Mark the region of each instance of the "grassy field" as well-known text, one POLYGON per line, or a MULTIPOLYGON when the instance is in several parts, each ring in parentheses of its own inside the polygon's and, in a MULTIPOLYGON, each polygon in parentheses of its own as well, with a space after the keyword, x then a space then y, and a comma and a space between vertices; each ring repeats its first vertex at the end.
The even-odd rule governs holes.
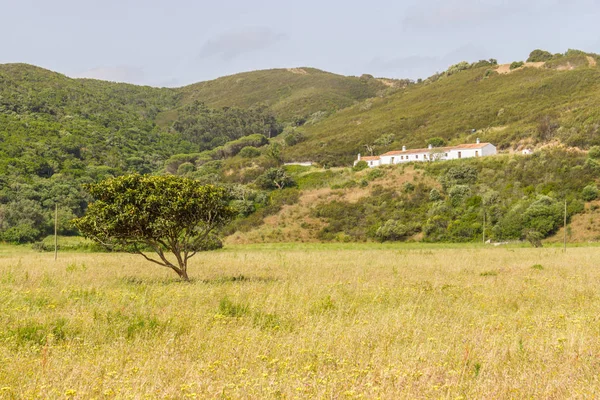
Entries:
POLYGON ((139 256, 116 254, 62 253, 56 263, 51 253, 37 253, 21 248, 0 246, 0 399, 23 398, 415 398, 591 398, 600 395, 599 369, 600 365, 600 247, 571 247, 565 255, 559 248, 491 248, 476 246, 315 244, 296 245, 234 246, 198 257, 191 267, 192 284, 178 282, 174 274, 143 261, 139 256))

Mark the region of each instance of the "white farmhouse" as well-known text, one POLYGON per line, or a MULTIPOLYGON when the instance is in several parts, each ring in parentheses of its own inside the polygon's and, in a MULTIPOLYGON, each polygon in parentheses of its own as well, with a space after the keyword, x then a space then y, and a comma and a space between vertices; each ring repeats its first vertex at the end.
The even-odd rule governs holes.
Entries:
POLYGON ((420 162, 446 160, 480 157, 498 154, 496 148, 492 143, 481 143, 479 139, 473 144, 463 144, 455 146, 434 148, 430 145, 428 148, 407 150, 405 146, 399 151, 391 151, 376 157, 359 157, 354 164, 362 160, 366 161, 369 167, 373 167, 411 162, 420 162))

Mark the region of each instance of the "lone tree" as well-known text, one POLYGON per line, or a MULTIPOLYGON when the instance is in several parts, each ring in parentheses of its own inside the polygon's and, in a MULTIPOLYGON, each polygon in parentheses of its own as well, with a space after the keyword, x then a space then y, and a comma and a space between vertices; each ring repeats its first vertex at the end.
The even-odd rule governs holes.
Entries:
POLYGON ((85 216, 73 221, 83 235, 109 248, 121 247, 130 252, 140 254, 147 260, 173 270, 185 281, 189 281, 187 270, 188 260, 200 251, 212 250, 222 246, 214 231, 233 217, 235 212, 226 204, 228 196, 225 189, 210 185, 202 185, 191 179, 174 176, 160 176, 128 175, 106 180, 96 184, 85 185, 87 190, 97 200, 90 204, 85 216), (143 250, 152 249, 159 258, 148 256, 143 250), (172 256, 166 257, 169 252, 172 256))

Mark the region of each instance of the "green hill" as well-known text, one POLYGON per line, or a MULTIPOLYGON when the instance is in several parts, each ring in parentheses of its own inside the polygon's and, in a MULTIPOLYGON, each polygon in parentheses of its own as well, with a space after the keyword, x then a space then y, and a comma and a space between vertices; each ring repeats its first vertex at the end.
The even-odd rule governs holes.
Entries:
MULTIPOLYGON (((275 169, 284 160, 313 160, 327 166, 349 165, 359 151, 364 154, 369 147, 376 154, 403 146, 421 147, 432 139, 449 144, 474 141, 477 137, 496 144, 501 151, 510 152, 525 147, 555 147, 560 144, 585 150, 600 143, 600 77, 599 56, 571 50, 559 55, 538 51, 527 62, 497 66, 494 60, 456 64, 446 71, 419 82, 377 79, 369 75, 346 77, 309 68, 281 69, 245 73, 175 89, 146 87, 85 79, 76 79, 25 64, 0 64, 0 240, 19 242, 37 241, 52 230, 52 210, 57 202, 60 208, 62 234, 75 234, 66 221, 83 213, 89 199, 81 188, 83 184, 126 173, 170 173, 188 176, 205 182, 229 184, 240 197, 237 204, 243 215, 230 229, 249 230, 298 199, 299 192, 273 191, 273 182, 283 171, 275 169)), ((389 193, 391 208, 352 199, 338 207, 324 205, 310 216, 337 223, 322 231, 319 237, 328 240, 342 233, 356 240, 371 239, 386 220, 398 221, 430 240, 471 240, 481 232, 475 227, 462 236, 450 224, 438 231, 425 229, 431 216, 429 190, 437 186, 431 183, 409 196, 389 193), (396 214, 396 206, 413 204, 412 217, 396 214), (352 227, 362 227, 360 232, 351 233, 352 227), (343 216, 354 211, 352 219, 343 216)), ((550 196, 552 208, 560 197, 583 201, 583 190, 594 191, 597 161, 587 161, 586 154, 543 151, 537 158, 518 160, 524 172, 548 167, 560 169, 542 177, 529 172, 514 177, 523 187, 507 182, 493 189, 504 202, 493 224, 509 224, 512 207, 537 207, 538 196, 550 196)), ((334 171, 325 170, 295 177, 303 193, 316 184, 345 187, 350 198, 373 176, 338 179, 334 171)), ((499 182, 505 168, 513 164, 488 161, 476 164, 482 180, 457 189, 482 197, 488 194, 489 179, 499 182)), ((451 186, 440 193, 455 210, 442 216, 474 215, 480 211, 477 197, 457 205, 451 203, 451 186)), ((428 172, 437 181, 446 174, 430 166, 428 172)), ((509 237, 515 238, 522 234, 518 220, 509 237)), ((374 186, 375 198, 385 198, 374 186)))
MULTIPOLYGON (((359 101, 374 97, 388 89, 390 85, 367 75, 360 77, 348 77, 327 72, 312 68, 293 68, 291 69, 275 69, 242 73, 224 77, 211 81, 194 84, 180 89, 185 102, 196 100, 202 101, 211 107, 222 107, 231 106, 247 108, 262 104, 266 105, 275 112, 277 116, 284 120, 289 120, 299 117, 307 117, 316 112, 320 111, 329 112, 350 106, 359 101)), ((390 81, 399 83, 402 81, 390 81)))
POLYGON ((506 150, 558 141, 569 146, 584 148, 600 143, 600 112, 597 106, 600 102, 600 70, 596 64, 597 56, 575 53, 552 60, 543 65, 519 68, 511 71, 507 66, 486 66, 471 68, 433 78, 381 98, 375 98, 343 110, 317 124, 306 127, 303 132, 307 140, 287 150, 286 155, 291 160, 311 160, 333 165, 348 165, 359 152, 365 153, 365 145, 374 145, 376 154, 404 146, 423 147, 429 138, 440 137, 450 144, 475 141, 476 137, 494 143, 502 150, 506 150), (499 74, 503 69, 511 73, 499 74))

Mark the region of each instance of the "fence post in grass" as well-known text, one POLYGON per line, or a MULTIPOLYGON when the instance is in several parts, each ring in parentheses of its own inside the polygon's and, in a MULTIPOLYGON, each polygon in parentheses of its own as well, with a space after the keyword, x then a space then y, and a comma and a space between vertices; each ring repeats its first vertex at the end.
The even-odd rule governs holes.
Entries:
POLYGON ((565 198, 564 215, 564 250, 562 251, 566 252, 567 248, 567 201, 565 198))
POLYGON ((57 235, 58 221, 58 204, 55 204, 55 211, 54 238, 55 251, 54 258, 55 262, 57 260, 58 250, 58 239, 57 235))
POLYGON ((486 216, 485 207, 483 210, 483 230, 482 228, 483 234, 482 233, 483 238, 483 244, 485 244, 485 234, 486 220, 486 216))

